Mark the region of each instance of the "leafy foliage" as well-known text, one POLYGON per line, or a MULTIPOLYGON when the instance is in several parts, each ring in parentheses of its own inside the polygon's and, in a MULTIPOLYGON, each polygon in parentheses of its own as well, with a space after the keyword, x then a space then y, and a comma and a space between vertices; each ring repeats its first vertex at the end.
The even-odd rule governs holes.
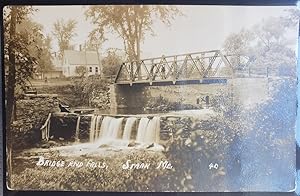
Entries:
POLYGON ((295 92, 296 84, 295 80, 277 79, 271 82, 273 91, 270 99, 263 104, 259 105, 253 109, 248 109, 244 108, 237 102, 232 103, 225 93, 219 96, 218 101, 214 103, 219 114, 214 118, 208 121, 197 121, 193 123, 190 122, 186 128, 179 129, 175 133, 174 138, 167 153, 168 159, 175 164, 176 171, 172 177, 168 177, 168 180, 174 182, 175 190, 183 190, 187 191, 200 190, 209 191, 212 184, 217 184, 220 190, 248 191, 259 190, 265 190, 266 185, 271 190, 285 191, 293 188, 293 182, 290 181, 294 172, 295 166, 293 161, 295 145, 294 139, 296 114, 296 96, 295 92), (209 163, 218 163, 220 169, 216 170, 208 170, 209 163), (206 179, 205 181, 198 179, 206 179))
POLYGON ((295 21, 299 16, 299 12, 295 10, 289 10, 287 16, 283 17, 270 17, 264 20, 259 24, 254 25, 251 29, 243 29, 238 33, 231 34, 225 41, 223 46, 226 53, 234 56, 229 57, 235 69, 242 69, 250 67, 263 68, 270 67, 268 68, 273 68, 277 71, 276 75, 282 75, 295 76, 296 58, 295 51, 288 45, 291 45, 291 40, 287 37, 294 34, 294 40, 296 40, 297 33, 292 31, 295 29, 295 21))
POLYGON ((91 99, 95 96, 98 91, 103 91, 105 92, 109 90, 109 86, 107 85, 109 82, 97 75, 93 76, 85 77, 80 80, 74 80, 74 87, 70 90, 72 90, 72 94, 78 99, 77 102, 80 106, 86 106, 86 105, 90 106, 91 99))
POLYGON ((160 95, 159 97, 150 98, 146 104, 144 109, 151 111, 158 111, 163 112, 180 110, 193 109, 198 109, 201 107, 199 106, 194 106, 196 105, 182 103, 182 100, 172 102, 160 95))
POLYGON ((77 35, 75 32, 77 22, 76 21, 71 19, 66 21, 63 19, 59 19, 61 20, 57 20, 53 25, 53 32, 52 32, 54 36, 57 40, 59 47, 59 54, 61 58, 63 54, 63 51, 68 49, 72 49, 71 42, 72 38, 77 35))
POLYGON ((112 31, 116 33, 123 39, 124 43, 125 50, 128 56, 129 60, 140 60, 140 44, 144 39, 147 32, 153 32, 152 26, 155 18, 157 18, 165 24, 170 25, 172 20, 180 13, 176 7, 172 6, 163 6, 141 5, 130 6, 126 5, 127 6, 91 6, 86 10, 86 14, 87 18, 90 18, 93 24, 98 25, 91 33, 92 36, 105 41, 105 31, 112 31))
POLYGON ((87 70, 86 66, 82 66, 84 65, 80 66, 77 66, 75 70, 75 73, 81 77, 85 76, 87 74, 87 70))
POLYGON ((290 79, 279 79, 272 82, 273 86, 272 85, 273 92, 269 101, 246 113, 245 116, 248 119, 244 131, 240 146, 242 159, 244 167, 241 172, 240 181, 245 188, 256 190, 263 190, 266 185, 271 189, 280 191, 285 190, 290 190, 294 187, 294 182, 289 181, 291 176, 294 172, 295 164, 293 161, 295 154, 295 133, 296 111, 296 80, 290 79), (260 158, 253 158, 254 155, 260 158), (264 164, 266 163, 273 163, 271 164, 264 164))
POLYGON ((107 56, 105 56, 102 60, 103 70, 103 74, 106 76, 111 76, 116 75, 120 66, 123 62, 123 60, 122 56, 118 54, 118 49, 111 49, 107 51, 107 56))
MULTIPOLYGON (((27 15, 28 15, 34 10, 30 7, 24 6, 17 6, 17 16, 16 33, 12 36, 9 29, 10 28, 11 20, 10 22, 11 7, 7 7, 4 11, 4 57, 5 71, 8 75, 10 71, 9 66, 15 66, 16 74, 15 78, 17 87, 18 86, 24 87, 28 81, 28 79, 32 77, 38 66, 38 61, 41 55, 41 49, 36 42, 37 39, 43 40, 43 36, 41 33, 41 28, 38 24, 31 22, 27 15), (14 58, 14 64, 12 65, 12 59, 9 59, 9 54, 10 52, 15 54, 14 58)), ((6 86, 8 85, 7 83, 8 81, 6 79, 6 86)))
MULTIPOLYGON (((166 170, 156 170, 157 160, 164 160, 164 155, 145 151, 140 151, 136 152, 134 151, 128 154, 117 153, 114 155, 103 157, 76 157, 76 161, 83 161, 85 164, 89 159, 99 162, 106 162, 109 169, 105 170, 98 168, 92 168, 84 166, 80 168, 69 167, 65 168, 53 167, 35 167, 35 163, 32 159, 26 162, 28 164, 20 170, 16 170, 12 177, 13 182, 12 186, 14 189, 25 190, 72 190, 93 191, 97 190, 110 191, 147 191, 168 190, 168 183, 162 186, 160 178, 169 172, 166 170), (123 170, 121 165, 127 161, 125 160, 131 160, 136 163, 150 163, 153 169, 133 170, 123 170)), ((50 156, 52 160, 54 159, 62 159, 68 161, 73 160, 67 157, 60 157, 54 153, 50 156)))

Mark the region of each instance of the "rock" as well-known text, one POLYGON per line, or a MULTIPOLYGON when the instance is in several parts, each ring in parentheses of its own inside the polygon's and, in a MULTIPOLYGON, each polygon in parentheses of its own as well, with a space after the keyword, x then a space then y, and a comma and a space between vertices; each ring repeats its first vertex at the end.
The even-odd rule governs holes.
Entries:
POLYGON ((179 118, 177 117, 168 117, 167 120, 171 121, 175 121, 179 118))
POLYGON ((131 141, 128 145, 128 147, 133 147, 137 145, 139 143, 134 142, 136 141, 131 141))
POLYGON ((110 146, 107 144, 103 144, 98 147, 100 148, 106 148, 110 146))
POLYGON ((64 138, 61 137, 57 138, 61 141, 64 141, 64 138))
POLYGON ((151 144, 146 147, 146 149, 148 149, 154 147, 154 143, 151 144))
POLYGON ((50 146, 54 146, 57 145, 57 142, 53 141, 48 141, 48 143, 50 146))
POLYGON ((41 147, 42 148, 50 148, 50 144, 48 143, 44 143, 46 144, 42 144, 41 147))

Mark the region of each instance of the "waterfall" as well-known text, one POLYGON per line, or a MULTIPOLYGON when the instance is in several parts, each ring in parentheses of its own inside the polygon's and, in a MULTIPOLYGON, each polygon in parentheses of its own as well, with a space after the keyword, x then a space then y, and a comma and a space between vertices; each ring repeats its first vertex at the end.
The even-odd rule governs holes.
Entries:
POLYGON ((123 118, 113 118, 110 123, 109 130, 108 138, 109 137, 113 139, 117 139, 121 130, 121 129, 123 118))
MULTIPOLYGON (((90 131, 90 142, 92 142, 96 140, 100 137, 101 131, 103 129, 99 128, 100 126, 100 121, 101 123, 102 116, 98 115, 95 116, 92 116, 91 120, 90 131)), ((101 126, 102 128, 102 124, 103 124, 102 122, 101 126)))
MULTIPOLYGON (((104 144, 110 146, 127 146, 129 141, 132 136, 134 130, 134 126, 137 121, 137 117, 131 117, 127 118, 125 125, 123 130, 122 128, 124 117, 117 118, 108 116, 105 116, 102 120, 102 116, 92 116, 91 120, 90 133, 90 141, 97 146, 101 146, 104 144)), ((160 117, 154 117, 150 119, 146 117, 143 117, 139 120, 136 137, 136 141, 141 144, 142 142, 147 144, 152 143, 159 143, 160 125, 160 117)))
POLYGON ((78 116, 77 123, 76 122, 75 136, 75 140, 76 142, 79 141, 79 133, 80 129, 79 131, 80 123, 80 118, 82 117, 78 116))
POLYGON ((153 117, 149 122, 147 127, 144 139, 144 142, 148 143, 152 143, 153 142, 157 143, 159 142, 160 126, 160 118, 158 117, 153 117))
POLYGON ((108 116, 104 117, 104 118, 101 124, 100 133, 100 137, 108 137, 110 133, 109 132, 110 122, 111 122, 113 118, 108 116))
POLYGON ((93 115, 91 118, 90 131, 90 142, 93 142, 95 138, 95 126, 96 116, 93 115))
POLYGON ((127 117, 126 123, 125 125, 122 139, 125 140, 130 140, 132 130, 133 126, 137 119, 138 118, 132 117, 128 118, 127 117))
POLYGON ((140 142, 151 143, 157 143, 159 142, 160 126, 160 118, 158 117, 153 117, 151 120, 147 118, 141 118, 141 119, 139 123, 137 135, 136 140, 140 142))
POLYGON ((146 134, 147 128, 149 121, 150 120, 146 117, 145 117, 141 118, 141 119, 139 123, 137 134, 136 140, 140 142, 144 142, 144 139, 146 134))
POLYGON ((100 124, 102 117, 103 116, 97 116, 96 119, 95 134, 94 140, 97 140, 100 136, 100 124))

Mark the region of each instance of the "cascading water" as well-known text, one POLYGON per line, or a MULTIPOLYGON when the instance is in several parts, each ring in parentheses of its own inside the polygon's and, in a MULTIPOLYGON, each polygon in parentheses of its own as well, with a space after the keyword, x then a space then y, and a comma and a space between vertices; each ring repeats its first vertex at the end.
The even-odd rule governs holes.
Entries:
POLYGON ((75 141, 78 142, 79 140, 79 135, 80 121, 81 117, 79 116, 78 116, 76 124, 75 137, 75 141))
POLYGON ((94 116, 94 114, 91 118, 90 133, 90 142, 93 142, 95 138, 95 123, 97 116, 94 116))
POLYGON ((149 119, 147 117, 143 117, 143 119, 142 117, 139 123, 137 134, 136 140, 139 142, 144 142, 144 138, 147 130, 148 122, 149 124, 149 119))
POLYGON ((152 119, 145 117, 143 117, 138 121, 138 118, 134 117, 130 117, 126 119, 125 127, 123 124, 124 117, 119 118, 108 116, 103 117, 99 115, 96 115, 91 117, 90 132, 90 142, 97 146, 101 146, 105 144, 111 146, 109 145, 116 146, 127 146, 131 139, 135 140, 138 144, 146 144, 159 143, 160 125, 160 117, 152 117, 152 119), (136 130, 134 125, 138 122, 138 127, 135 135, 133 130, 136 130), (133 139, 134 135, 136 139, 133 139))
POLYGON ((121 130, 122 126, 122 123, 124 118, 120 118, 116 119, 115 118, 111 121, 111 125, 113 125, 109 127, 112 129, 109 130, 111 134, 112 135, 110 135, 112 139, 118 139, 119 136, 121 131, 123 130, 121 130))
POLYGON ((125 125, 122 139, 125 140, 130 140, 133 127, 137 119, 138 118, 132 117, 128 118, 127 117, 126 123, 125 125))
POLYGON ((159 142, 160 126, 160 118, 158 117, 154 117, 151 119, 145 118, 141 118, 138 129, 137 136, 136 140, 140 142, 147 143, 157 143, 159 142))
POLYGON ((147 127, 144 139, 145 144, 146 143, 150 143, 154 142, 157 143, 159 142, 160 126, 160 118, 158 117, 153 117, 149 122, 147 127))
POLYGON ((112 117, 106 116, 105 118, 104 116, 102 123, 101 122, 100 135, 100 139, 101 137, 105 137, 109 136, 110 133, 109 132, 110 123, 113 119, 112 117))
POLYGON ((90 142, 92 142, 98 139, 100 136, 101 131, 100 124, 102 117, 103 116, 95 115, 97 116, 92 116, 91 120, 90 131, 90 142))
POLYGON ((95 132, 94 137, 94 141, 100 137, 100 123, 102 119, 102 116, 97 116, 96 119, 95 132))
MULTIPOLYGON (((142 149, 149 149, 155 151, 160 151, 165 150, 163 146, 159 145, 160 141, 159 135, 160 135, 160 117, 141 117, 116 117, 96 115, 91 116, 89 139, 90 142, 71 145, 72 146, 57 147, 61 154, 66 156, 70 154, 70 153, 78 155, 84 155, 92 153, 101 153, 105 151, 110 148, 113 150, 142 149), (123 124, 124 119, 126 119, 125 126, 123 124)), ((50 123, 50 119, 51 115, 50 114, 47 120, 41 129, 42 133, 42 138, 46 140, 49 138, 50 123)), ((84 137, 87 134, 80 135, 80 122, 85 122, 81 116, 78 116, 76 124, 75 141, 80 141, 80 136, 84 137)))

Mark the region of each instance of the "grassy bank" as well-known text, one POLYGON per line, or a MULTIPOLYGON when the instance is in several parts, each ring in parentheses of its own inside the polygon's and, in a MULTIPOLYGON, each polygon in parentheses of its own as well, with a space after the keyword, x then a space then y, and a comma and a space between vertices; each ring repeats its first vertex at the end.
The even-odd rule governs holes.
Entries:
POLYGON ((110 153, 110 155, 99 156, 61 157, 55 153, 56 152, 39 154, 53 161, 63 160, 65 163, 64 167, 37 166, 38 160, 38 156, 24 157, 20 157, 14 161, 14 172, 11 179, 12 181, 11 188, 18 190, 72 190, 93 191, 97 190, 108 191, 143 191, 168 190, 167 184, 161 184, 161 181, 156 181, 159 177, 174 172, 171 170, 155 169, 160 160, 166 160, 166 157, 161 153, 155 153, 148 151, 133 151, 125 153, 121 152, 110 153), (135 169, 131 170, 122 168, 122 166, 128 159, 133 163, 150 163, 149 169, 135 169), (83 163, 83 167, 71 166, 67 166, 75 159, 77 163, 81 162, 83 163), (95 166, 95 164, 103 165, 105 162, 106 167, 102 168, 95 166))

